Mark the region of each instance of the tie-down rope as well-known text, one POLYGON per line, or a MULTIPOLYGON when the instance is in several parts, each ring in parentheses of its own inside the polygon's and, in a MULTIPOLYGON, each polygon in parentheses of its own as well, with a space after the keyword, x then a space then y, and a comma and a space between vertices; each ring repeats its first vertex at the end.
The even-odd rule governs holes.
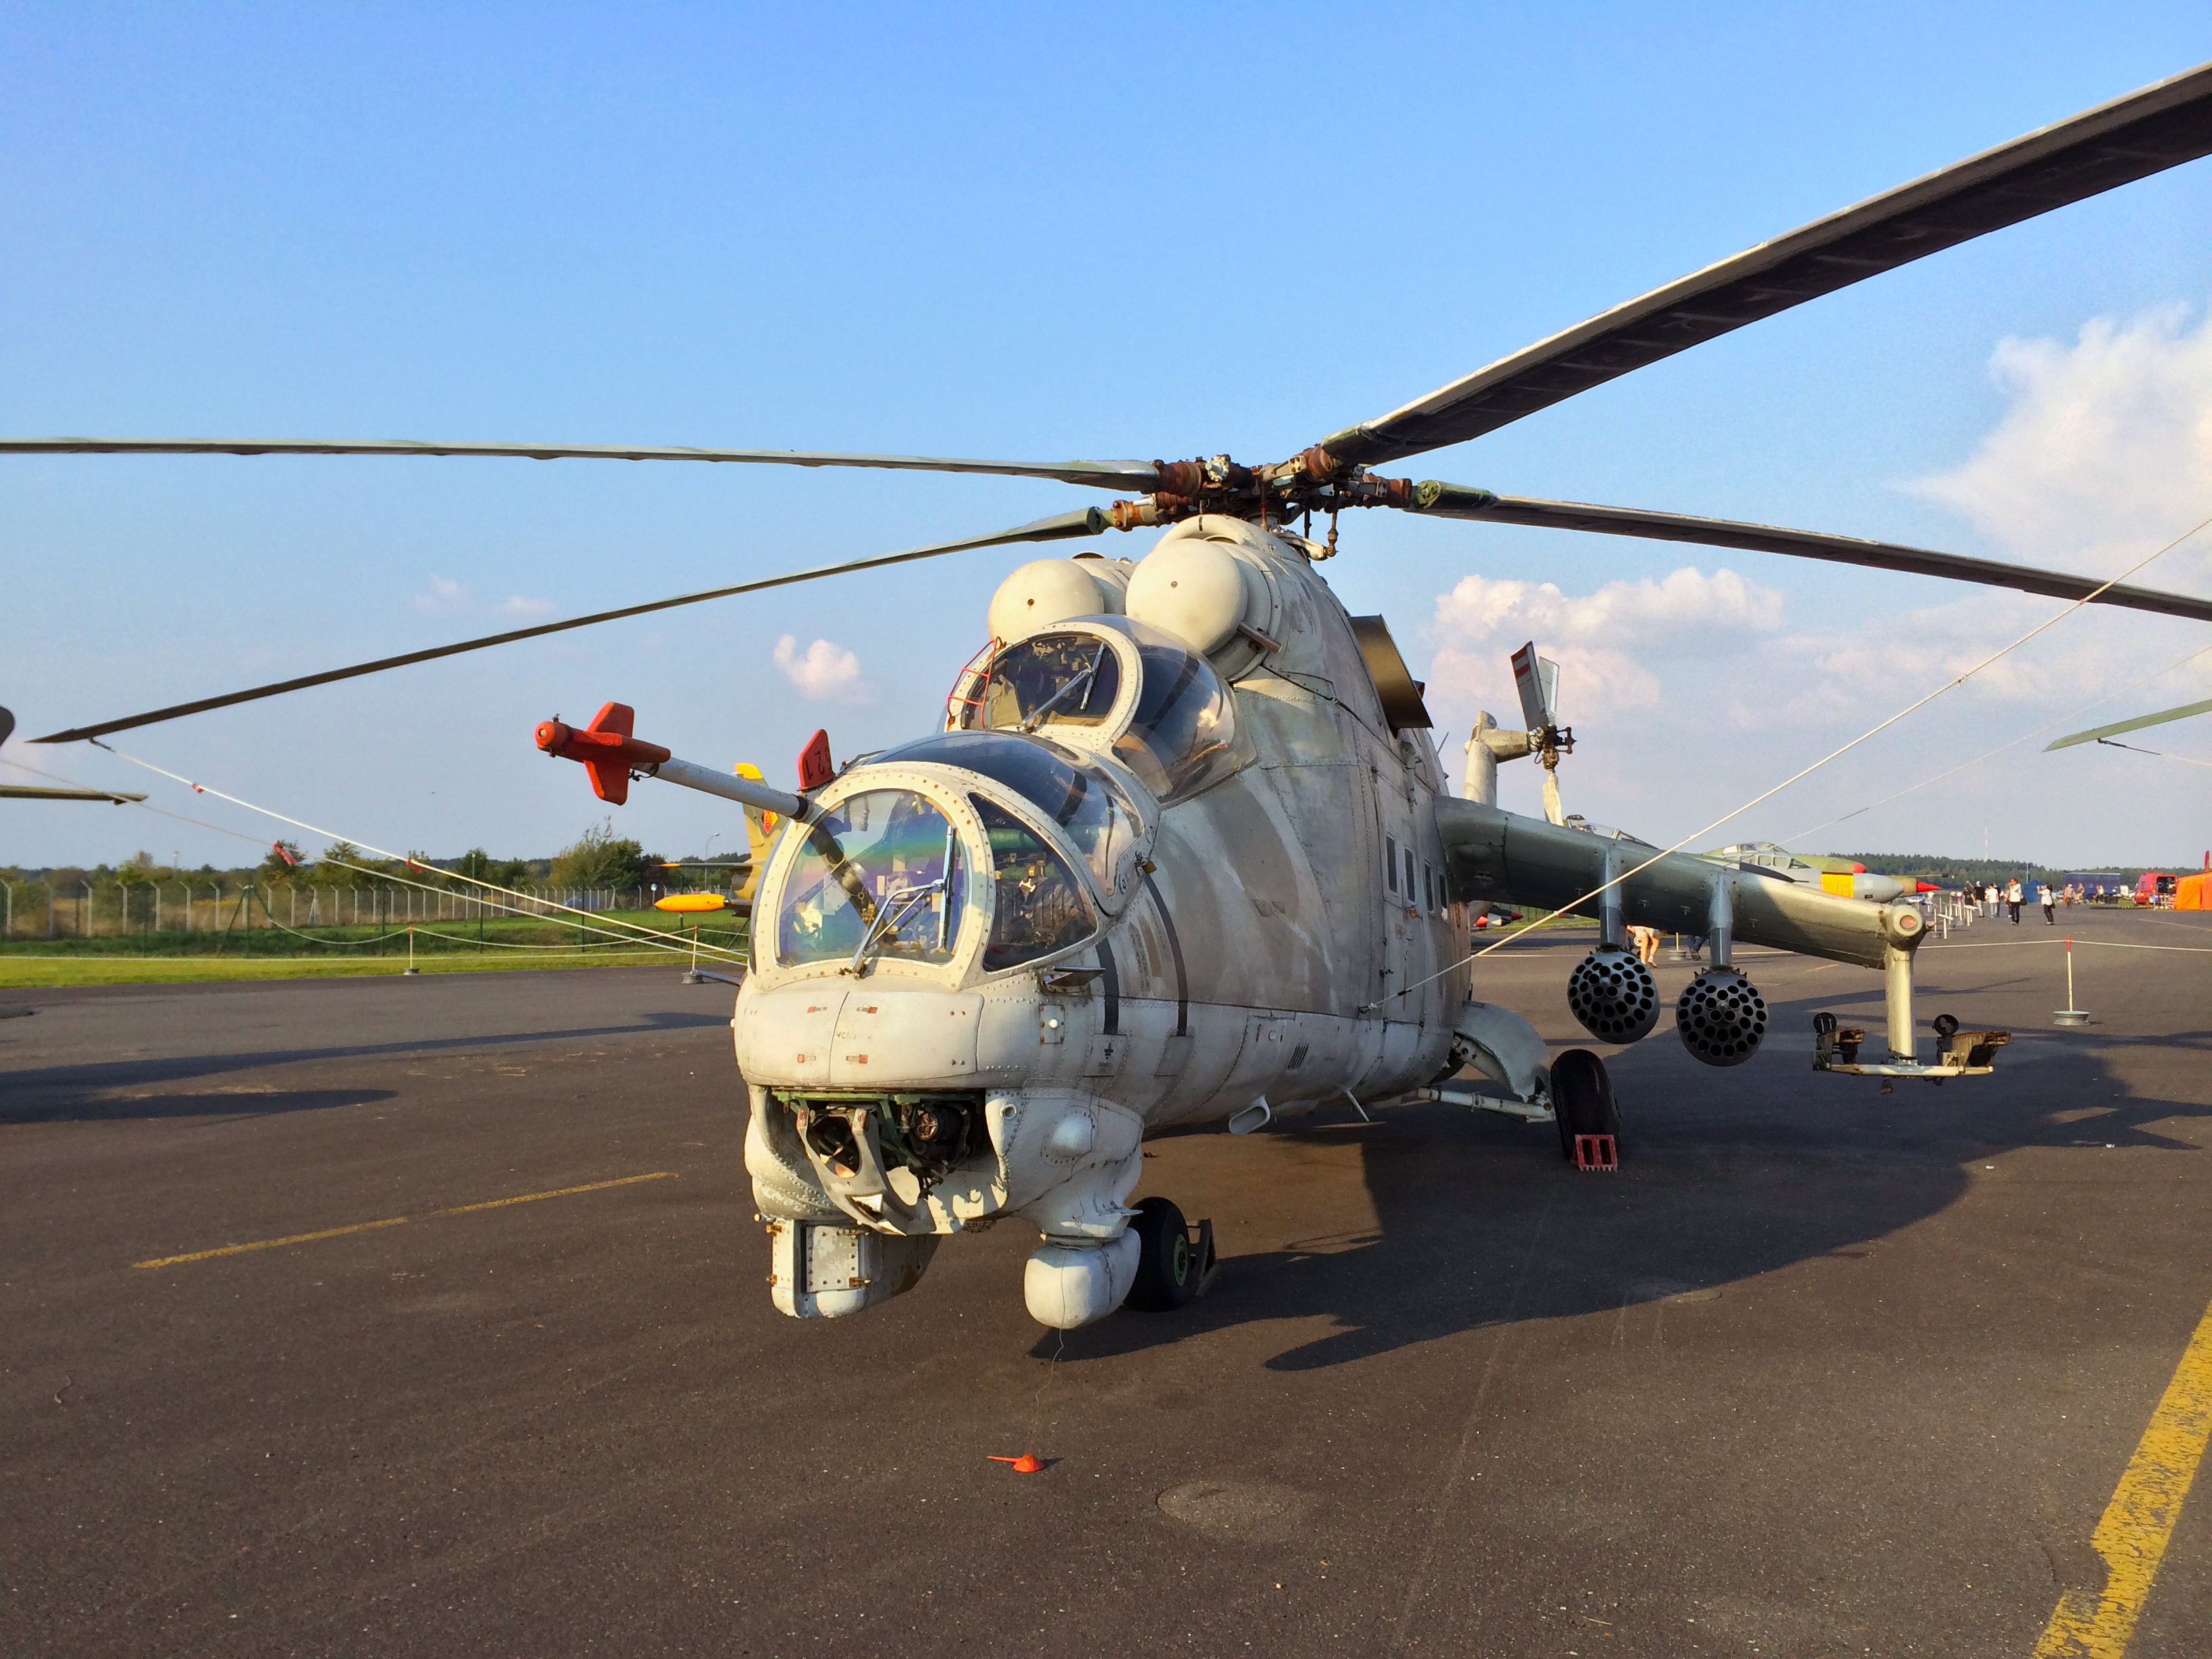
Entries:
MULTIPOLYGON (((599 915, 541 898, 456 872, 439 872, 442 876, 526 904, 540 906, 577 917, 580 929, 681 955, 690 954, 684 947, 666 942, 667 934, 613 917, 592 918, 599 915), (611 921, 632 931, 624 933, 601 924, 611 921)), ((95 746, 198 793, 210 794, 257 813, 336 842, 344 842, 417 870, 422 868, 410 855, 393 852, 264 807, 207 784, 200 783, 95 738, 88 739, 95 746)), ((365 872, 380 879, 429 891, 445 890, 383 872, 365 872)), ((720 953, 721 959, 737 961, 737 953, 724 946, 708 945, 702 948, 720 953)))

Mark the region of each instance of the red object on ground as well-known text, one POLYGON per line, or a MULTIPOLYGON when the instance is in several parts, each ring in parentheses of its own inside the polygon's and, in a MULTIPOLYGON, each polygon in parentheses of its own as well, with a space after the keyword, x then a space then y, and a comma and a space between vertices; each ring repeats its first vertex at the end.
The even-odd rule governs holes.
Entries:
POLYGON ((1575 1161, 1578 1170, 1586 1172, 1615 1172, 1619 1166, 1616 1138, 1609 1134, 1579 1134, 1576 1137, 1575 1161))
POLYGON ((820 787, 830 781, 835 775, 829 739, 825 730, 818 729, 799 754, 798 763, 798 775, 800 792, 806 793, 820 787))
POLYGON ((614 805, 626 804, 629 776, 633 767, 658 765, 672 757, 672 750, 633 738, 634 709, 629 706, 611 702, 604 705, 588 728, 580 732, 557 720, 541 722, 536 729, 536 744, 547 754, 576 760, 586 766, 596 797, 614 805))
POLYGON ((1032 1453, 1024 1453, 1018 1457, 991 1455, 987 1460, 1007 1463, 1016 1473, 1030 1474, 1040 1472, 1047 1466, 1032 1453))

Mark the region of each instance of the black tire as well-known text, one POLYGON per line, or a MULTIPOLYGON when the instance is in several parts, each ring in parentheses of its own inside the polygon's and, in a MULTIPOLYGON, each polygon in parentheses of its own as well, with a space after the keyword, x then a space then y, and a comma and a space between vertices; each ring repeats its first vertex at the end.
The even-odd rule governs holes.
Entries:
POLYGON ((1561 1054, 1551 1066, 1552 1097, 1563 1158, 1573 1160, 1576 1137, 1585 1134, 1613 1135, 1617 1150, 1621 1127, 1617 1100, 1603 1061, 1589 1050, 1572 1049, 1561 1054))
POLYGON ((1137 1217, 1129 1224, 1139 1241, 1140 1255, 1136 1276, 1124 1305, 1135 1310, 1161 1312, 1178 1310, 1188 1303, 1196 1291, 1200 1267, 1189 1238, 1189 1231, 1179 1207, 1164 1197, 1151 1196, 1139 1202, 1137 1217))

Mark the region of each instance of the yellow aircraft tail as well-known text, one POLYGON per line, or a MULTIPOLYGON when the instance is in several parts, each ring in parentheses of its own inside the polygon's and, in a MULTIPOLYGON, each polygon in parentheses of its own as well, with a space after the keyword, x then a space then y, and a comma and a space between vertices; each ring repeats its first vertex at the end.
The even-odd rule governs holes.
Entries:
MULTIPOLYGON (((779 815, 749 804, 744 807, 747 827, 750 862, 741 885, 733 890, 732 898, 738 902, 749 904, 754 896, 774 836, 782 823, 779 815)), ((740 763, 733 768, 737 775, 758 781, 765 781, 763 774, 756 765, 740 763)))

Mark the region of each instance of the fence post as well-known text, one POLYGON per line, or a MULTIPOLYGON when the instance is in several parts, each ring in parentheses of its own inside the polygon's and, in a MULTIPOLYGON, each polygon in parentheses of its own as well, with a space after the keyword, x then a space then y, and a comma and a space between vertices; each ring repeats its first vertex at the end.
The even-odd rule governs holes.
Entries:
POLYGON ((12 884, 0 883, 0 887, 5 888, 5 904, 4 922, 0 922, 0 940, 12 937, 12 884))
POLYGON ((91 936, 89 929, 92 890, 88 883, 79 883, 82 896, 79 902, 79 911, 80 937, 88 939, 91 936))

